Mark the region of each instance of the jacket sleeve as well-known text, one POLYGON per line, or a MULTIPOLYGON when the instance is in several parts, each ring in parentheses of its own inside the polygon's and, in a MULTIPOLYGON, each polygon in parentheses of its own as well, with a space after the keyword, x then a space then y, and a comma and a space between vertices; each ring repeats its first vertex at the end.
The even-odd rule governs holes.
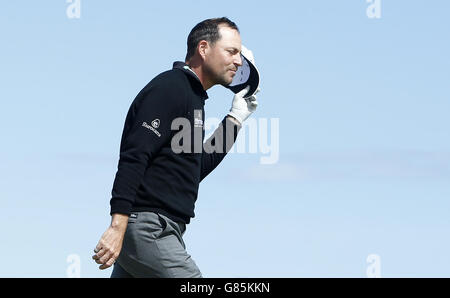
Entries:
POLYGON ((242 126, 236 124, 227 118, 229 117, 227 115, 218 126, 218 127, 211 136, 205 143, 203 147, 202 155, 202 159, 200 181, 201 181, 211 172, 217 167, 227 154, 232 147, 236 140, 238 133, 242 126))
POLYGON ((129 215, 136 197, 137 190, 141 183, 146 169, 154 156, 166 143, 170 141, 172 134, 171 127, 171 123, 173 119, 183 115, 185 110, 185 102, 182 87, 170 86, 166 84, 154 85, 141 91, 131 105, 126 118, 121 140, 120 151, 120 156, 111 194, 112 196, 110 203, 111 209, 110 214, 117 213, 129 215))

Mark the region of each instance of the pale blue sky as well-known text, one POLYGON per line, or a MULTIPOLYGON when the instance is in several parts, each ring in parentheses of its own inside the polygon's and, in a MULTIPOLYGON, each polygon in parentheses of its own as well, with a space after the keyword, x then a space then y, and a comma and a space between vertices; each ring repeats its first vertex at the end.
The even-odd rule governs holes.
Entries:
MULTIPOLYGON (((92 251, 109 223, 109 200, 117 165, 122 128, 129 105, 141 88, 157 74, 170 68, 174 60, 184 60, 187 35, 193 26, 205 18, 227 16, 239 25, 243 44, 253 51, 261 76, 261 91, 258 96, 259 106, 253 118, 280 118, 280 157, 275 165, 262 165, 259 158, 265 154, 232 154, 201 184, 194 217, 185 234, 186 247, 205 277, 366 277, 368 254, 380 255, 382 277, 449 277, 450 179, 450 72, 449 5, 447 1, 382 0, 381 19, 369 19, 365 13, 369 4, 364 0, 344 1, 141 1, 81 1, 81 19, 67 19, 67 2, 61 1, 3 1, 0 5, 0 135, 0 197, 4 216, 0 217, 2 239, 0 277, 66 277, 67 255, 77 254, 81 257, 81 277, 109 277, 111 270, 100 271, 91 259, 92 251)), ((233 94, 220 85, 208 90, 206 117, 222 118, 228 112, 233 94)))

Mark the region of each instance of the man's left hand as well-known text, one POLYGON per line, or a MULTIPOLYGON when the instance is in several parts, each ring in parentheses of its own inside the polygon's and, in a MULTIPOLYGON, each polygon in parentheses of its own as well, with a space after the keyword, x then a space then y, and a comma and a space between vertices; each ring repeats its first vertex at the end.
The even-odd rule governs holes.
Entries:
POLYGON ((256 110, 258 104, 256 96, 260 89, 258 88, 255 93, 251 96, 247 97, 243 97, 249 90, 251 86, 247 86, 247 87, 236 94, 233 99, 232 106, 228 115, 233 117, 242 125, 245 120, 256 110))

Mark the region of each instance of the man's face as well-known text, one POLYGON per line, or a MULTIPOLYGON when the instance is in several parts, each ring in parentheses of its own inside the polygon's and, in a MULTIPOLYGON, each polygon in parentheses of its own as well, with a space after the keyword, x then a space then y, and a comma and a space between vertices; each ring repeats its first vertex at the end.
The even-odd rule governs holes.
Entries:
POLYGON ((227 85, 231 84, 232 81, 238 67, 238 66, 242 65, 242 60, 240 55, 241 49, 241 39, 238 31, 224 25, 219 25, 219 31, 221 38, 214 45, 210 46, 205 58, 205 70, 212 81, 216 84, 227 85))

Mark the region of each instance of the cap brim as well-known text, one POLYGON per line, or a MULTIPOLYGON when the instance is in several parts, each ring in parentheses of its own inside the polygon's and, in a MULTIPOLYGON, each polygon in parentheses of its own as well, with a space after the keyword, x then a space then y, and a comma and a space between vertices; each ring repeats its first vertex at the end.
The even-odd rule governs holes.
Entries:
POLYGON ((258 88, 260 79, 259 72, 255 65, 241 53, 242 63, 238 68, 231 84, 226 86, 224 86, 232 91, 232 92, 237 93, 244 89, 250 84, 250 89, 244 97, 248 97, 254 95, 258 88))

